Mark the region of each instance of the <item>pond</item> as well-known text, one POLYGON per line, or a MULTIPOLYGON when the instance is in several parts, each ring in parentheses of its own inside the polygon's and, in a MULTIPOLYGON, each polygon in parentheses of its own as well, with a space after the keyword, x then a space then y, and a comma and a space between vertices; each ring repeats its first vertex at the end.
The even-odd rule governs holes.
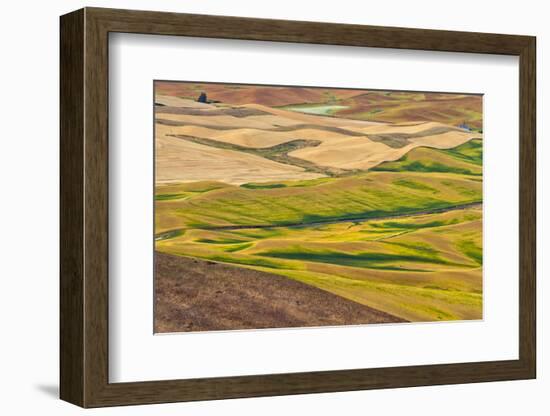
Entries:
POLYGON ((330 115, 339 110, 349 108, 348 106, 338 105, 313 105, 309 106, 302 105, 298 106, 289 106, 284 109, 300 112, 311 114, 320 115, 330 115))

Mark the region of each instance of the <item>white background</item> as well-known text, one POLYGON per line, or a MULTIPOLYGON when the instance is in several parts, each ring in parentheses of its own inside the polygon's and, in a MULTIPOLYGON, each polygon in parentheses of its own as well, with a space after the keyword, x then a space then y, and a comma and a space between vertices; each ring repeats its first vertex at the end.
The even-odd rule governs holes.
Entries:
POLYGON ((380 367, 518 359, 518 274, 518 209, 518 88, 518 57, 382 49, 235 41, 121 34, 113 34, 110 43, 110 162, 110 219, 110 319, 110 381, 119 382, 380 367), (484 219, 484 313, 482 321, 316 328, 159 335, 153 336, 153 258, 152 241, 153 219, 153 154, 152 79, 173 79, 365 88, 483 93, 484 179, 483 211, 484 219), (508 239, 498 238, 505 229, 508 239))
POLYGON ((488 1, 484 2, 464 0, 452 7, 437 1, 358 2, 353 0, 341 0, 337 2, 303 2, 280 0, 276 2, 232 1, 88 1, 53 1, 47 2, 6 2, 0 16, 2 35, 1 93, 2 135, 0 158, 2 197, 1 211, 2 255, 0 264, 2 287, 0 303, 2 324, 2 342, 0 346, 1 392, 0 410, 5 414, 71 415, 84 412, 73 406, 56 400, 58 380, 58 70, 58 15, 85 5, 292 19, 525 34, 538 35, 538 72, 539 248, 538 292, 539 296, 539 380, 300 396, 162 405, 87 411, 88 414, 161 415, 206 415, 355 414, 463 415, 467 414, 530 415, 547 415, 549 410, 550 364, 544 350, 548 343, 548 330, 542 331, 548 317, 548 309, 543 303, 550 298, 544 279, 549 264, 543 255, 550 233, 548 223, 539 215, 549 208, 548 192, 542 192, 549 175, 542 161, 550 161, 550 146, 543 140, 545 103, 550 99, 550 91, 545 64, 550 54, 550 34, 544 2, 526 0, 522 2, 488 1))

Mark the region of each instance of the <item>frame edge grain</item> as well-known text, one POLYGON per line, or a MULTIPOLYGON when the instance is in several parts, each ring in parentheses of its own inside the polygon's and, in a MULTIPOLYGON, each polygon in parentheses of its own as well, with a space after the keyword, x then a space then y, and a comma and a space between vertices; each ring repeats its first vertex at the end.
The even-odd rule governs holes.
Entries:
POLYGON ((520 262, 518 271, 520 280, 520 299, 519 334, 520 342, 519 355, 525 369, 525 379, 536 379, 536 234, 536 92, 536 37, 528 37, 526 44, 519 56, 520 82, 519 110, 520 118, 519 144, 520 178, 519 182, 520 206, 520 218, 519 222, 520 240, 520 262))
POLYGON ((84 160, 83 152, 84 132, 84 45, 85 15, 82 9, 60 17, 60 393, 61 399, 80 406, 84 406, 84 376, 85 372, 84 353, 85 348, 84 325, 85 319, 83 308, 85 301, 83 263, 84 248, 83 209, 84 186, 83 182, 84 160))

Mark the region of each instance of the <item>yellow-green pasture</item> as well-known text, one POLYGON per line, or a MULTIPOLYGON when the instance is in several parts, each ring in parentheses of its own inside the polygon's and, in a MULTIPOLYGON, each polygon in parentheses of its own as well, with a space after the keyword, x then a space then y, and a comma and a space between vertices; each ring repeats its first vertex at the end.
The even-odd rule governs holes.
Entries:
POLYGON ((482 155, 483 141, 480 139, 474 139, 452 149, 437 149, 425 147, 419 147, 412 150, 396 161, 392 162, 385 162, 373 168, 374 171, 413 172, 443 172, 454 173, 478 176, 481 182, 482 168, 482 155))
POLYGON ((296 181, 271 182, 258 184, 231 185, 218 182, 199 182, 157 186, 155 206, 156 217, 155 234, 178 230, 238 226, 286 225, 373 218, 444 208, 482 201, 482 184, 479 176, 442 172, 406 172, 365 172, 343 177, 296 181))
MULTIPOLYGON (((214 224, 227 224, 232 217, 216 215, 207 204, 204 211, 192 217, 182 215, 183 221, 168 225, 157 217, 157 225, 166 230, 178 223, 177 231, 163 235, 156 242, 156 249, 163 252, 227 263, 281 275, 309 284, 360 303, 411 321, 465 320, 482 318, 482 212, 480 208, 461 209, 438 213, 363 221, 347 220, 343 222, 301 226, 277 226, 270 228, 221 229, 204 229, 189 227, 189 222, 211 218, 214 224)), ((435 178, 433 173, 423 179, 409 173, 403 178, 393 173, 383 173, 391 177, 378 177, 372 182, 361 182, 363 187, 381 190, 376 186, 382 181, 387 185, 399 180, 407 180, 417 185, 403 186, 402 199, 405 204, 415 199, 414 189, 420 191, 429 186, 437 196, 455 202, 465 202, 480 196, 479 182, 471 181, 472 187, 461 183, 462 191, 457 190, 457 181, 468 179, 445 179, 454 186, 441 185, 444 178, 435 178)), ((191 193, 183 198, 191 201, 211 192, 229 198, 224 192, 227 186, 214 190, 206 191, 199 187, 191 190, 184 185, 170 187, 172 193, 191 193)), ((358 196, 343 186, 341 192, 331 195, 349 210, 358 196), (352 202, 345 202, 346 191, 352 202)), ((251 208, 252 221, 267 221, 271 217, 266 213, 258 214, 251 208)), ((179 199, 157 199, 157 214, 161 205, 172 203, 179 199)), ((241 195, 232 187, 233 198, 241 195)), ((238 207, 238 212, 245 212, 245 206, 238 207)), ((291 188, 287 186, 283 188, 272 188, 267 191, 291 188)), ((281 201, 284 207, 290 206, 289 202, 281 201)), ((389 203, 400 196, 394 194, 389 203)), ((332 214, 338 210, 331 205, 332 214)), ((303 220, 303 213, 295 218, 303 220)))

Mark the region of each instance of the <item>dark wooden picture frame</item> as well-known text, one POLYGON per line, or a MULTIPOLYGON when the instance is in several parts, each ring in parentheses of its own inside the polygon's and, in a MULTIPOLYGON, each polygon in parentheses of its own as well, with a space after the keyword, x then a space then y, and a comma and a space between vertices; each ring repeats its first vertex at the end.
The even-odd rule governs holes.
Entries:
POLYGON ((60 319, 60 395, 62 399, 83 407, 92 407, 296 394, 526 379, 536 378, 536 256, 536 152, 535 148, 536 108, 536 41, 534 37, 522 36, 321 23, 91 8, 84 8, 61 17, 60 81, 61 138, 60 319), (110 383, 108 377, 108 107, 108 35, 112 32, 355 46, 510 55, 519 56, 520 73, 519 138, 520 172, 519 277, 519 359, 515 360, 281 374, 123 383, 110 383))

